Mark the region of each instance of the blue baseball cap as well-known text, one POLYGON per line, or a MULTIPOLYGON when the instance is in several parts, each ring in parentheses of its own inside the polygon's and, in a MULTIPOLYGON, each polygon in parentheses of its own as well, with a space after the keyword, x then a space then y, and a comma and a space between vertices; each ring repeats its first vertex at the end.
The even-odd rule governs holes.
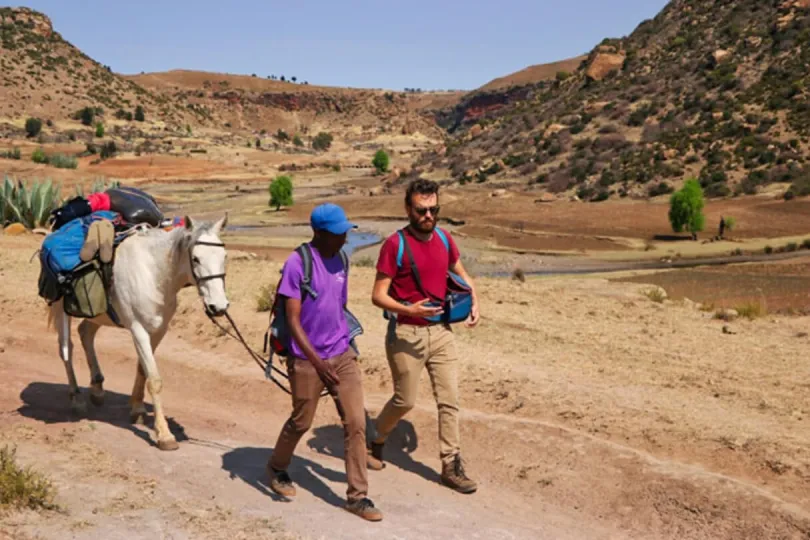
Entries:
POLYGON ((325 203, 314 208, 309 219, 313 230, 324 230, 332 234, 341 235, 346 233, 351 229, 357 228, 357 225, 349 221, 343 209, 338 205, 331 203, 325 203))

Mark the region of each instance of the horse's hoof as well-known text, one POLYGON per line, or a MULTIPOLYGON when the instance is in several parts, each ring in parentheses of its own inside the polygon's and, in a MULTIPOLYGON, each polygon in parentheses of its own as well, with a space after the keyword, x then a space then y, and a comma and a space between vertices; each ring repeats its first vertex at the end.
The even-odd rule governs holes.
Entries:
POLYGON ((170 439, 168 440, 159 440, 157 445, 160 450, 165 451, 171 451, 179 449, 179 445, 175 439, 170 439))
POLYGON ((74 414, 81 416, 85 416, 88 411, 87 403, 84 399, 80 398, 76 398, 74 397, 71 401, 71 409, 74 414))
POLYGON ((101 394, 97 394, 91 393, 90 396, 90 401, 94 406, 99 407, 103 406, 105 398, 105 394, 102 392, 101 394))
POLYGON ((129 418, 131 424, 140 425, 146 425, 146 412, 131 412, 129 418))

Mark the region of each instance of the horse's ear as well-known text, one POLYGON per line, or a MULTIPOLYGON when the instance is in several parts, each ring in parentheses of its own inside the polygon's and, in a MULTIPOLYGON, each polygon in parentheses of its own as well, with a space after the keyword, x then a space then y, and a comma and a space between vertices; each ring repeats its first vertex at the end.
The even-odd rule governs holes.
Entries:
POLYGON ((214 224, 213 231, 215 235, 219 236, 222 230, 226 227, 228 219, 228 213, 226 212, 223 218, 218 221, 214 224))
POLYGON ((184 220, 185 228, 190 231, 194 229, 194 224, 189 216, 184 216, 184 220))

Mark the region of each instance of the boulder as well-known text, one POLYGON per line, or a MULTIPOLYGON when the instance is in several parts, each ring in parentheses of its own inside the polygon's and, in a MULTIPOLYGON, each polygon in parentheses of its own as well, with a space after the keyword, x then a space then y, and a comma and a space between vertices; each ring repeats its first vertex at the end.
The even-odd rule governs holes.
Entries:
POLYGON ((731 52, 727 50, 721 49, 717 49, 712 55, 715 64, 720 64, 727 60, 731 57, 731 52))
POLYGON ((596 81, 601 81, 612 72, 621 69, 624 63, 625 55, 623 54, 605 53, 601 52, 596 55, 586 71, 586 76, 596 81))
POLYGON ((490 197, 502 197, 506 195, 507 193, 506 189, 497 189, 490 193, 490 197))
POLYGON ((4 234, 15 236, 26 234, 28 231, 24 225, 20 223, 13 223, 4 228, 4 234))

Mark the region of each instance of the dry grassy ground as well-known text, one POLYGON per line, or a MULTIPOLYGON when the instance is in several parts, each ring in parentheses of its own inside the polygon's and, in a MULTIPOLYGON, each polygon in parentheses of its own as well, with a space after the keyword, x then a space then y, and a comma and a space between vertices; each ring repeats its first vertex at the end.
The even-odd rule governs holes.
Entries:
MULTIPOLYGON (((2 528, 17 537, 62 537, 67 527, 77 538, 118 535, 223 538, 293 533, 311 537, 606 538, 806 538, 810 532, 810 501, 806 487, 810 474, 809 386, 806 362, 808 318, 774 317, 726 324, 687 304, 651 301, 640 283, 612 283, 603 279, 479 280, 484 321, 478 330, 458 329, 461 380, 463 449, 471 475, 482 483, 478 494, 464 498, 439 486, 435 412, 427 377, 423 378, 419 405, 394 438, 389 453, 393 464, 381 473, 370 473, 371 495, 387 515, 381 524, 365 524, 337 508, 344 492, 340 431, 332 405, 323 401, 313 431, 303 439, 292 477, 301 483, 302 497, 291 505, 273 501, 263 483, 262 468, 289 408, 288 398, 269 383, 238 347, 205 321, 193 290, 182 292, 182 306, 157 357, 165 380, 166 406, 182 444, 178 453, 161 453, 150 444, 151 433, 126 425, 126 399, 135 373, 134 350, 126 333, 102 331, 98 348, 109 394, 105 408, 91 410, 90 419, 74 419, 68 411, 64 372, 56 352, 56 335, 45 333, 42 302, 36 295, 36 262, 28 263, 39 239, 0 237, 4 256, 0 264, 0 374, 5 382, 0 393, 3 439, 20 442, 21 458, 54 476, 66 514, 5 516, 2 528)), ((390 378, 383 351, 384 320, 369 301, 372 269, 352 270, 350 304, 366 328, 359 341, 368 409, 375 414, 390 395, 390 378)), ((228 291, 234 317, 249 340, 258 347, 268 316, 255 310, 258 287, 277 281, 279 263, 233 257, 228 268, 228 291)), ((89 375, 77 345, 77 370, 83 383, 89 375)))

